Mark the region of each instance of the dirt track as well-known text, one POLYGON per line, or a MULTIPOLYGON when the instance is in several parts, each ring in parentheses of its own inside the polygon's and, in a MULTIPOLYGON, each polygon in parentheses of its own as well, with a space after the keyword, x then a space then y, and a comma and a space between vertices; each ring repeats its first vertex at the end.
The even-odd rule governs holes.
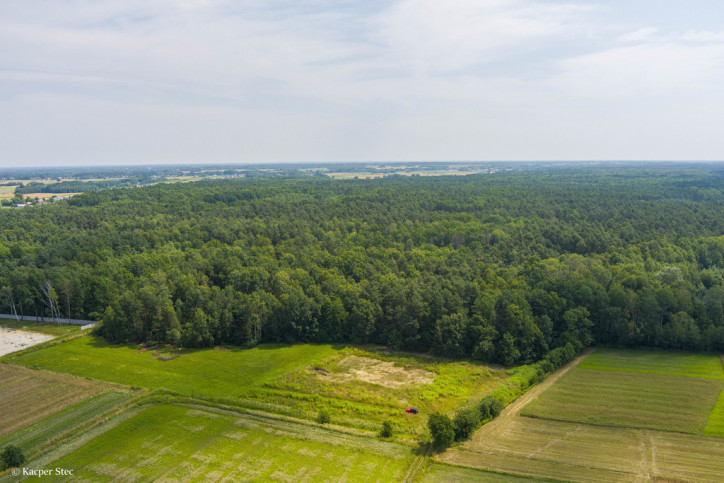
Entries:
POLYGON ((503 410, 499 416, 481 427, 472 437, 472 441, 481 440, 487 438, 489 434, 494 433, 499 427, 507 425, 510 419, 516 416, 526 405, 539 397, 542 392, 555 383, 555 382, 585 359, 590 354, 595 351, 595 348, 589 348, 571 362, 562 368, 553 373, 542 382, 538 384, 503 410))

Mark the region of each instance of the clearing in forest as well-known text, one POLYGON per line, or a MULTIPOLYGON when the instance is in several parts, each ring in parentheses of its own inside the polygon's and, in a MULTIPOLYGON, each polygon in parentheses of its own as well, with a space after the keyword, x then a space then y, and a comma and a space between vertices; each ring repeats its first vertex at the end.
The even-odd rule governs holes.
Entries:
POLYGON ((248 480, 319 481, 401 481, 414 457, 409 447, 361 436, 342 433, 326 428, 218 411, 171 405, 160 405, 148 408, 64 457, 54 462, 52 466, 75 469, 72 481, 83 480, 94 481, 110 479, 129 481, 149 480, 184 481, 244 481, 248 480))
POLYGON ((69 406, 92 395, 110 389, 107 385, 102 383, 62 374, 33 370, 23 367, 7 364, 0 364, 0 437, 69 406))

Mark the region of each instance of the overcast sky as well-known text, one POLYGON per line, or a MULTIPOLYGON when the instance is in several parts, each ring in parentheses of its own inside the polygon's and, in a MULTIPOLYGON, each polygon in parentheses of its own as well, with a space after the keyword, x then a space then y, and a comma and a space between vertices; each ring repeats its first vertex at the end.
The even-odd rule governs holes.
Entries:
POLYGON ((10 0, 0 2, 0 166, 228 162, 466 160, 722 160, 724 156, 724 6, 720 0, 610 0, 569 2, 549 0, 328 0, 113 0, 10 0))

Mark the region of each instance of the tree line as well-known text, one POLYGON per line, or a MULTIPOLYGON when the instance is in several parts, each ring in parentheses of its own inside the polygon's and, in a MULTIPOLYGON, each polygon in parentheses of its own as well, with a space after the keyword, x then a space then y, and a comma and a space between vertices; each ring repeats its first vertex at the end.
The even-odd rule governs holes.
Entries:
POLYGON ((563 168, 455 177, 418 177, 336 181, 317 176, 224 180, 89 192, 58 203, 29 210, 0 210, 0 300, 4 311, 26 316, 63 317, 102 320, 102 336, 113 342, 151 342, 202 348, 221 344, 252 345, 266 341, 378 343, 398 348, 511 365, 539 361, 556 348, 573 347, 575 351, 594 343, 711 351, 724 351, 724 218, 720 215, 724 198, 721 167, 563 168))

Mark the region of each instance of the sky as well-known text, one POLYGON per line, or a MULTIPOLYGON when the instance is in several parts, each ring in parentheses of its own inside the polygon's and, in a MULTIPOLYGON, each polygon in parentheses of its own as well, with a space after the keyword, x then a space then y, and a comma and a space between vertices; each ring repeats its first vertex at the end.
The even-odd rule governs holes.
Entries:
POLYGON ((380 161, 601 160, 724 160, 724 4, 719 0, 601 0, 597 1, 515 0, 233 0, 26 0, 0 2, 0 167, 59 165, 380 161))

